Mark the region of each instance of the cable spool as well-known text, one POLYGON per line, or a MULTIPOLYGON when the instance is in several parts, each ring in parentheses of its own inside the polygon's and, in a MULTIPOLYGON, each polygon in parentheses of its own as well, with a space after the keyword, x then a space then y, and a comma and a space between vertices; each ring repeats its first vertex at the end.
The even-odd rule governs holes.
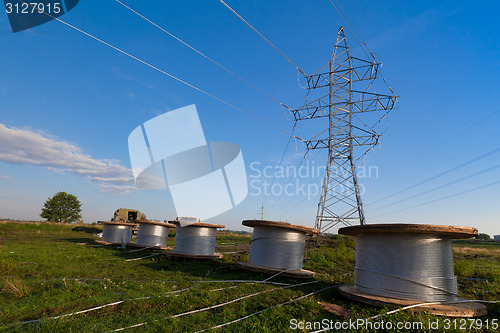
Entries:
POLYGON ((96 241, 99 243, 106 245, 119 245, 130 242, 132 235, 132 228, 137 224, 105 221, 99 221, 99 223, 103 224, 102 242, 96 241))
POLYGON ((340 287, 341 293, 348 298, 372 305, 396 307, 424 303, 448 303, 444 304, 425 305, 411 309, 414 311, 429 310, 432 314, 456 317, 471 317, 483 315, 487 313, 485 305, 475 303, 451 303, 464 300, 458 296, 457 280, 454 275, 453 260, 452 239, 469 238, 477 235, 477 229, 466 227, 408 224, 375 224, 339 228, 339 234, 356 236, 356 252, 355 285, 345 285, 340 287))
POLYGON ((198 259, 218 259, 222 258, 222 254, 218 253, 215 253, 215 245, 217 228, 224 228, 224 225, 201 223, 193 223, 183 227, 181 227, 179 221, 172 221, 176 226, 175 246, 173 252, 168 252, 168 256, 176 257, 198 259))
POLYGON ((263 273, 274 274, 282 272, 281 276, 286 276, 296 278, 308 278, 313 277, 315 273, 302 269, 304 256, 306 235, 319 233, 319 230, 313 228, 282 222, 259 220, 245 220, 241 224, 254 228, 250 244, 248 263, 242 262, 237 263, 238 266, 244 269, 263 273))
POLYGON ((169 232, 169 228, 176 228, 176 226, 172 224, 160 222, 150 221, 134 221, 139 224, 139 227, 137 237, 135 243, 128 243, 127 246, 132 247, 138 247, 142 248, 147 247, 152 247, 165 250, 169 249, 166 245, 167 240, 169 232))

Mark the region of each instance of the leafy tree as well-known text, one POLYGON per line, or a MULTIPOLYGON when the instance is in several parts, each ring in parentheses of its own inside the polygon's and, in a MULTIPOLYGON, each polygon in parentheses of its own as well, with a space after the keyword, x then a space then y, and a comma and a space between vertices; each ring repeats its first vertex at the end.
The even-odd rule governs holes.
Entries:
POLYGON ((480 233, 476 238, 476 239, 480 240, 484 240, 488 241, 492 239, 491 238, 488 234, 482 233, 480 233))
POLYGON ((40 216, 52 222, 61 223, 68 223, 76 221, 81 219, 81 205, 82 205, 75 195, 69 194, 65 192, 58 192, 51 198, 47 199, 41 212, 40 216))

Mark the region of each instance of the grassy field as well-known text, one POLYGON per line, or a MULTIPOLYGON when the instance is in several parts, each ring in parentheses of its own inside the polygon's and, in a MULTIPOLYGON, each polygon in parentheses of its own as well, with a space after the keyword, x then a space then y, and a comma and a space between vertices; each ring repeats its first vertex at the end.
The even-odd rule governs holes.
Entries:
MULTIPOLYGON (((140 326, 126 329, 125 332, 196 332, 243 318, 250 317, 209 332, 307 332, 312 330, 290 328, 292 318, 302 323, 326 320, 337 322, 350 320, 325 310, 318 302, 335 304, 348 310, 353 320, 386 313, 389 309, 375 308, 347 300, 339 294, 336 286, 340 284, 352 284, 354 280, 355 243, 353 238, 341 236, 319 237, 307 240, 305 268, 317 272, 316 278, 304 281, 276 277, 262 284, 269 276, 235 270, 233 263, 239 260, 246 260, 250 236, 220 231, 217 237, 217 252, 227 252, 221 261, 172 260, 160 253, 148 250, 132 252, 116 247, 97 246, 94 241, 101 227, 88 225, 57 225, 45 223, 0 223, 0 332, 104 332, 146 323, 140 326), (99 309, 56 319, 51 318, 104 305, 108 305, 99 309)), ((454 244, 455 268, 461 296, 469 299, 500 300, 500 242, 459 241, 454 244)), ((433 316, 426 313, 412 314, 406 310, 372 320, 372 322, 411 323, 422 322, 424 326, 414 332, 465 332, 458 329, 445 329, 445 318, 433 316), (432 330, 427 328, 428 323, 438 320, 440 329, 432 330)), ((466 331, 494 332, 493 328, 485 329, 484 323, 500 318, 500 304, 489 304, 489 315, 481 318, 483 329, 469 329, 469 321, 466 331)), ((373 330, 359 329, 351 332, 367 332, 373 330)), ((172 236, 168 245, 174 245, 172 236)))

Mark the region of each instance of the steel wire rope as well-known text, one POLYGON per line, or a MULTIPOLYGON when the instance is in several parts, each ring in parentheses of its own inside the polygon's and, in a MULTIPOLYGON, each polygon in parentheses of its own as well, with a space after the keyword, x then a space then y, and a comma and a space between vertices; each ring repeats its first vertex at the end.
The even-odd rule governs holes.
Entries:
MULTIPOLYGON (((64 21, 59 18, 47 13, 43 11, 39 11, 42 13, 85 35, 117 51, 149 67, 175 80, 212 98, 226 105, 251 117, 265 124, 270 127, 274 128, 287 135, 291 134, 275 125, 274 124, 263 119, 230 103, 214 95, 167 72, 135 56, 83 30, 64 21)), ((22 0, 16 0, 24 4, 28 4, 30 7, 35 7, 28 3, 22 0)), ((301 138, 295 137, 297 139, 302 140, 301 138)))

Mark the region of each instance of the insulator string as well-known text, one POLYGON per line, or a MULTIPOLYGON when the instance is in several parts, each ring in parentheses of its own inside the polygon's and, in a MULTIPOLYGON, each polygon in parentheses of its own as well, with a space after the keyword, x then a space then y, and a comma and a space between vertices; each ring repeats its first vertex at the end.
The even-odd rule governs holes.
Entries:
POLYGON ((454 275, 452 246, 450 238, 442 237, 437 235, 393 233, 361 233, 356 236, 356 254, 355 285, 358 290, 372 294, 392 298, 425 301, 455 301, 458 297, 457 279, 454 275))
POLYGON ((180 227, 180 226, 176 228, 175 244, 174 251, 176 253, 194 255, 208 255, 206 256, 214 255, 217 229, 212 227, 204 227, 192 226, 180 227))
POLYGON ((305 247, 305 233, 298 231, 280 228, 263 226, 255 226, 253 232, 249 252, 249 263, 253 265, 279 269, 296 270, 302 270, 305 247))

